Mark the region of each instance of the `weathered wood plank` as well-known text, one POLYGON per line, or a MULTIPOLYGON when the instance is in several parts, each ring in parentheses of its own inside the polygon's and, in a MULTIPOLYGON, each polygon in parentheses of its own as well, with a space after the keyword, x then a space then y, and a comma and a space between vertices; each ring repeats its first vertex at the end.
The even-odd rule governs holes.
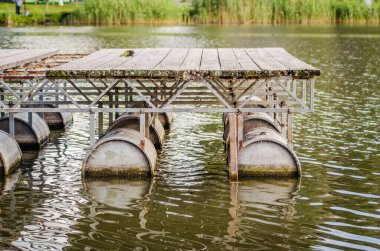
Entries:
POLYGON ((130 60, 123 64, 122 64, 115 68, 115 69, 126 70, 148 70, 146 71, 152 70, 168 55, 171 50, 172 49, 166 48, 148 48, 150 49, 146 49, 142 52, 135 56, 130 60))
POLYGON ((181 66, 180 65, 180 70, 189 71, 199 71, 202 57, 203 49, 199 48, 191 48, 193 49, 189 49, 189 51, 181 66))
POLYGON ((189 51, 189 49, 173 48, 170 52, 155 68, 155 70, 179 70, 181 66, 189 51))
POLYGON ((28 50, 18 49, 0 49, 0 60, 3 60, 8 57, 15 56, 15 55, 23 53, 27 51, 28 50))
POLYGON ((217 49, 203 49, 202 59, 201 61, 200 70, 203 71, 220 71, 221 69, 218 53, 217 49))
POLYGON ((306 63, 295 57, 282 48, 264 48, 265 51, 272 57, 280 63, 285 66, 297 75, 302 74, 303 71, 308 72, 315 72, 316 74, 320 71, 318 69, 306 63))
POLYGON ((132 59, 133 59, 134 56, 136 56, 144 50, 142 49, 124 49, 122 53, 115 54, 117 55, 103 64, 97 66, 95 69, 104 70, 111 70, 123 64, 132 59), (128 56, 122 54, 126 51, 134 51, 128 56))
POLYGON ((289 69, 270 56, 268 52, 267 52, 262 48, 257 48, 253 49, 246 49, 247 54, 248 54, 255 64, 259 66, 263 73, 269 75, 267 76, 271 76, 288 75, 289 69))
POLYGON ((8 69, 22 65, 48 57, 57 53, 59 51, 56 49, 34 49, 32 50, 28 50, 19 54, 13 55, 15 56, 10 56, 6 57, 0 61, 0 70, 8 69))
POLYGON ((258 72, 262 70, 252 61, 252 60, 246 52, 245 49, 239 48, 238 48, 233 49, 233 50, 242 70, 247 71, 253 71, 258 72))
POLYGON ((218 52, 221 69, 223 72, 223 70, 228 71, 238 71, 242 70, 241 66, 238 61, 232 48, 217 48, 218 52))
POLYGON ((89 55, 62 65, 58 66, 59 67, 54 68, 55 70, 68 71, 77 70, 78 68, 88 64, 92 62, 92 61, 96 61, 97 59, 102 57, 108 54, 112 49, 102 49, 100 50, 95 52, 89 55))
POLYGON ((206 49, 196 48, 192 49, 180 48, 176 49, 162 48, 147 48, 145 49, 133 49, 134 53, 125 57, 120 54, 128 49, 115 49, 101 50, 86 57, 53 69, 46 72, 47 76, 55 78, 70 77, 85 77, 104 78, 108 77, 127 78, 154 78, 158 79, 173 78, 177 79, 184 78, 205 78, 209 77, 216 78, 265 78, 275 76, 283 76, 292 75, 296 77, 310 77, 319 75, 319 70, 292 56, 283 49, 276 48, 244 49, 240 48, 232 49, 206 49))

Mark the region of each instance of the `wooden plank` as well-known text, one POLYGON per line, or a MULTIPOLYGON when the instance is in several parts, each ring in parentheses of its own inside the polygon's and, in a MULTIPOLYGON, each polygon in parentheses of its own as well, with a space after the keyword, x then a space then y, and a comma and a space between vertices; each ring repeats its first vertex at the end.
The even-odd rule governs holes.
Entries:
POLYGON ((245 49, 239 48, 234 48, 233 51, 239 63, 242 70, 247 71, 256 71, 258 72, 262 70, 252 61, 252 60, 246 52, 245 49))
POLYGON ((246 53, 248 54, 255 64, 259 66, 262 71, 269 76, 280 75, 288 75, 289 69, 280 63, 272 57, 262 48, 258 48, 254 49, 246 49, 246 53))
POLYGON ((103 52, 102 54, 98 54, 98 57, 90 59, 86 63, 76 67, 77 70, 91 70, 98 69, 103 65, 110 61, 111 61, 115 58, 120 56, 126 49, 105 49, 107 50, 102 50, 103 52))
POLYGON ((61 71, 68 70, 76 70, 84 65, 91 63, 91 62, 96 60, 99 58, 103 57, 109 53, 113 49, 102 49, 100 50, 95 52, 87 56, 81 58, 59 66, 54 68, 54 70, 63 70, 61 71))
POLYGON ((123 53, 124 52, 127 50, 131 50, 133 51, 133 55, 127 56, 123 56, 122 53, 121 53, 110 60, 94 68, 97 69, 106 70, 110 70, 114 69, 120 65, 130 60, 134 57, 136 56, 144 50, 142 49, 124 49, 123 53))
POLYGON ((146 49, 142 52, 135 56, 130 60, 125 63, 122 64, 117 67, 114 68, 117 70, 126 70, 130 71, 135 70, 141 70, 145 71, 154 70, 155 67, 168 55, 171 50, 172 49, 166 48, 148 48, 150 49, 146 49))
POLYGON ((57 49, 35 49, 31 50, 27 50, 27 51, 10 57, 6 57, 5 59, 0 61, 0 70, 2 70, 16 67, 22 65, 45 58, 52 55, 56 54, 58 51, 57 49))
POLYGON ((156 66, 155 69, 156 70, 171 70, 178 71, 180 68, 189 51, 189 49, 174 48, 170 52, 161 62, 161 63, 156 66))
POLYGON ((294 73, 299 74, 304 74, 307 72, 314 72, 319 75, 320 70, 306 63, 295 57, 282 48, 264 48, 265 51, 272 57, 280 63, 285 66, 289 69, 294 73))
POLYGON ((233 78, 265 78, 275 76, 284 76, 291 75, 299 77, 311 77, 319 74, 319 70, 311 66, 292 56, 284 50, 279 48, 241 49, 243 48, 229 49, 207 49, 195 48, 191 49, 181 48, 176 49, 162 48, 147 48, 145 49, 129 49, 134 51, 133 55, 125 57, 120 55, 127 49, 107 49, 101 50, 81 59, 75 60, 69 63, 47 71, 46 75, 54 78, 73 77, 83 77, 104 78, 108 77, 125 78, 154 78, 158 79, 173 78, 177 79, 184 78, 206 78, 210 77, 233 78))
POLYGON ((181 66, 180 65, 180 70, 189 71, 199 71, 202 57, 203 49, 199 48, 191 48, 193 49, 189 49, 189 51, 181 66))
POLYGON ((233 49, 228 48, 226 49, 220 48, 216 50, 218 50, 218 54, 221 68, 222 72, 223 70, 228 71, 237 71, 242 70, 242 69, 237 59, 233 50, 233 49))
POLYGON ((0 49, 0 60, 4 60, 6 57, 15 56, 15 55, 23 53, 27 51, 28 50, 20 49, 0 49))
POLYGON ((221 69, 218 53, 217 49, 203 49, 202 59, 201 61, 200 70, 203 71, 220 71, 221 69))

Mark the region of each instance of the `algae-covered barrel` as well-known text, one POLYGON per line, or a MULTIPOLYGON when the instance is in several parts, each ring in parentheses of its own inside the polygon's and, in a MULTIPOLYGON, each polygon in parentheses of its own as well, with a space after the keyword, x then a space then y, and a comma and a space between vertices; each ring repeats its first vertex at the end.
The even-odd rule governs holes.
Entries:
MULTIPOLYGON (((29 113, 15 113, 14 116, 14 121, 15 139, 22 149, 39 148, 43 146, 49 139, 50 131, 48 126, 46 122, 36 113, 32 113, 32 124, 29 124, 29 113)), ((0 119, 0 130, 4 131, 9 132, 9 117, 4 117, 0 119)))
POLYGON ((12 136, 5 132, 0 130, 0 176, 7 175, 9 175, 14 168, 15 168, 21 163, 22 159, 22 153, 18 144, 12 136))
POLYGON ((260 128, 256 128, 246 134, 245 134, 242 147, 238 153, 238 169, 240 177, 249 176, 275 176, 282 177, 299 176, 301 168, 299 161, 295 153, 287 145, 286 139, 285 139, 277 132, 271 129, 262 127, 260 128))
POLYGON ((83 165, 83 172, 85 176, 100 177, 137 177, 150 176, 155 170, 157 156, 157 152, 150 140, 145 138, 145 144, 142 146, 140 135, 138 131, 131 129, 120 128, 111 131, 99 140, 85 159, 83 165))
MULTIPOLYGON (((106 133, 106 134, 113 130, 120 128, 125 128, 132 129, 138 131, 140 130, 140 118, 139 114, 134 114, 124 113, 110 125, 106 133)), ((156 148, 160 149, 162 146, 164 139, 165 134, 165 130, 162 125, 162 124, 159 119, 155 118, 149 129, 149 136, 150 140, 156 148)))
POLYGON ((159 116, 157 116, 159 120, 162 124, 165 130, 166 129, 170 129, 171 125, 173 121, 173 113, 169 112, 164 112, 166 113, 160 113, 156 114, 159 116))

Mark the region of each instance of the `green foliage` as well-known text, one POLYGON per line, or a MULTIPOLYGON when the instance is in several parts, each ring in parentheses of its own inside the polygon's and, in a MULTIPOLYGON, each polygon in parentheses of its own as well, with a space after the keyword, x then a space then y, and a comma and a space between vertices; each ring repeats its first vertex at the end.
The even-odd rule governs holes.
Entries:
POLYGON ((84 15, 89 23, 102 24, 106 24, 137 23, 165 21, 176 22, 182 22, 183 16, 185 12, 184 8, 177 5, 171 0, 84 0, 84 15))
POLYGON ((51 5, 47 8, 43 5, 27 5, 31 16, 15 15, 14 4, 0 3, 0 24, 7 25, 36 24, 116 24, 139 23, 185 23, 226 24, 273 23, 277 24, 290 23, 304 24, 309 23, 379 23, 380 17, 380 0, 373 0, 369 7, 364 0, 192 0, 191 5, 180 5, 172 0, 84 0, 82 4, 67 4, 63 6, 51 5))
MULTIPOLYGON (((12 3, 0 3, 0 24, 7 25, 23 25, 46 24, 59 24, 66 23, 70 20, 74 19, 73 17, 79 16, 79 6, 73 4, 62 6, 53 5, 46 7, 46 5, 27 5, 27 10, 29 11, 29 15, 15 15, 15 5, 12 3)), ((23 5, 20 12, 24 12, 24 7, 23 5)))
POLYGON ((378 7, 380 2, 374 1, 371 6, 367 6, 364 0, 193 0, 193 9, 191 17, 195 21, 201 23, 314 23, 319 22, 328 23, 343 22, 347 23, 360 22, 378 22, 380 12, 378 7))

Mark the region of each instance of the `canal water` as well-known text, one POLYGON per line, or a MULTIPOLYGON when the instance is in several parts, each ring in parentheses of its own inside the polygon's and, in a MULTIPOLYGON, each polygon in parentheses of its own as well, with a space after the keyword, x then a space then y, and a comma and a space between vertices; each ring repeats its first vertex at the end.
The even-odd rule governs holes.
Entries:
POLYGON ((176 114, 173 128, 169 131, 158 162, 158 174, 154 179, 141 181, 115 180, 82 180, 81 175, 81 163, 89 147, 88 117, 76 113, 74 123, 66 132, 54 134, 47 146, 39 152, 28 152, 22 171, 0 181, 0 249, 51 250, 248 250, 258 249, 285 250, 315 249, 320 250, 373 250, 380 249, 380 179, 379 125, 380 115, 380 27, 316 26, 207 26, 201 27, 185 26, 133 26, 129 27, 62 27, 0 28, 0 48, 60 48, 62 53, 89 52, 102 48, 177 47, 282 47, 303 60, 321 69, 323 75, 316 81, 316 112, 311 114, 297 114, 294 119, 295 150, 302 164, 302 178, 279 180, 257 179, 230 183, 225 172, 225 157, 222 139, 223 128, 220 114, 176 114))

